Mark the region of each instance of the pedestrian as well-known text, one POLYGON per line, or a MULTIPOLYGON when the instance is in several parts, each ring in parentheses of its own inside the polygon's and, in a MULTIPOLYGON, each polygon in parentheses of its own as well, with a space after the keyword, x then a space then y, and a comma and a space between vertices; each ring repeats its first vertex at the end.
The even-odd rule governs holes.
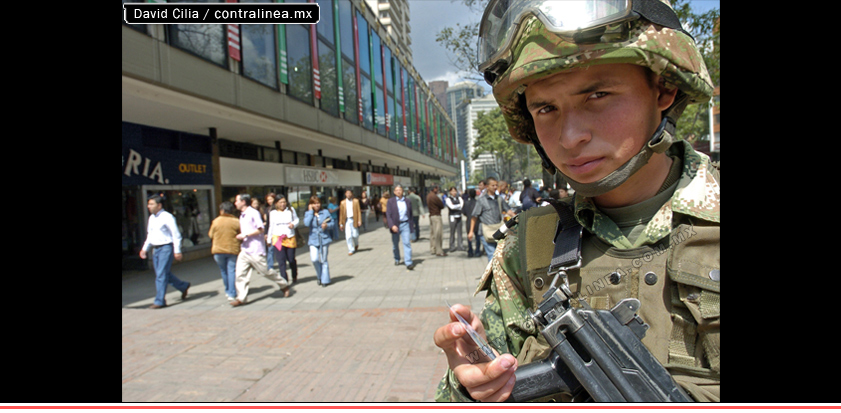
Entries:
POLYGON ((348 249, 348 256, 352 255, 358 250, 359 242, 359 233, 358 229, 362 224, 362 214, 359 200, 354 198, 353 190, 347 189, 345 192, 345 198, 340 202, 339 211, 339 218, 338 223, 340 231, 344 231, 348 249))
POLYGON ((330 215, 329 211, 322 209, 322 205, 320 199, 313 194, 308 201, 308 209, 305 214, 304 221, 304 225, 309 228, 308 247, 309 245, 310 258, 316 271, 316 278, 317 284, 325 287, 331 283, 329 272, 328 255, 329 245, 332 240, 333 229, 335 222, 330 215))
MULTIPOLYGON (((258 212, 263 210, 262 205, 262 201, 261 203, 260 199, 255 197, 251 199, 251 207, 258 211, 258 212)), ((261 217, 262 219, 262 215, 261 213, 261 217)))
POLYGON ((522 212, 532 208, 540 205, 543 197, 541 197, 539 192, 534 188, 533 188, 530 180, 525 178, 523 182, 524 188, 520 195, 520 199, 522 206, 522 212))
MULTIPOLYGON (((266 231, 271 227, 270 216, 271 211, 274 210, 276 202, 277 196, 274 192, 269 192, 265 197, 265 203, 259 210, 261 213, 266 231)), ((268 268, 273 268, 275 255, 271 249, 270 240, 267 233, 266 239, 267 259, 267 264, 268 268)))
POLYGON ((232 306, 236 307, 246 303, 252 273, 256 272, 276 282, 286 298, 290 295, 290 289, 288 283, 273 269, 268 268, 267 264, 264 231, 262 218, 258 210, 252 207, 252 201, 249 194, 238 194, 235 200, 235 206, 240 212, 240 232, 236 238, 242 241, 240 253, 237 258, 236 273, 236 286, 237 294, 236 299, 231 302, 232 306))
MULTIPOLYGON (((462 209, 463 213, 463 219, 465 222, 465 231, 470 235, 471 227, 471 223, 472 211, 475 206, 476 198, 476 188, 468 188, 466 192, 467 198, 462 209)), ((473 230, 475 231, 472 238, 468 235, 467 252, 468 258, 482 256, 482 251, 481 241, 477 234, 480 225, 476 225, 473 230), (475 240, 475 248, 474 250, 473 243, 475 240)))
POLYGON ((427 197, 427 206, 430 218, 430 252, 440 257, 447 256, 442 247, 443 233, 443 224, 441 215, 441 211, 445 206, 438 194, 440 190, 438 185, 434 185, 427 197))
POLYGON ((339 219, 338 215, 339 206, 336 197, 330 196, 328 199, 327 209, 329 212, 332 220, 334 224, 332 228, 333 228, 332 238, 336 240, 339 236, 339 219))
POLYGON ((385 228, 388 228, 388 224, 386 215, 387 205, 388 199, 390 199, 391 195, 387 189, 383 194, 379 201, 380 205, 380 210, 381 212, 384 225, 385 228))
MULTIPOLYGON (((548 174, 560 173, 575 192, 572 202, 551 202, 553 208, 533 208, 519 215, 517 228, 507 231, 477 290, 486 291, 488 304, 479 316, 458 303, 452 308, 499 353, 493 362, 478 361, 466 357, 475 347, 454 315, 434 333, 434 340, 447 356, 449 367, 437 389, 436 400, 500 402, 507 399, 517 382, 514 372, 545 356, 551 348, 535 339, 541 336, 531 317, 518 316, 539 306, 549 290, 560 286, 569 297, 560 297, 556 308, 575 303, 605 313, 624 299, 638 299, 639 317, 648 325, 643 344, 694 401, 720 401, 720 166, 674 135, 677 121, 688 104, 709 102, 714 89, 700 52, 667 1, 643 0, 633 2, 633 11, 640 7, 658 10, 642 17, 635 12, 572 18, 564 9, 608 11, 606 2, 591 0, 586 8, 573 2, 551 2, 528 0, 490 1, 484 16, 518 24, 517 29, 481 21, 480 44, 490 45, 480 53, 480 69, 489 83, 514 141, 534 145, 548 174), (551 263, 561 270, 556 277, 545 270, 551 263), (569 28, 561 27, 565 21, 583 22, 569 28)), ((556 400, 569 400, 569 395, 555 394, 556 400)))
POLYGON ((563 199, 569 196, 569 193, 567 189, 562 187, 563 188, 559 188, 559 199, 563 199))
POLYGON ((372 196, 370 204, 370 208, 374 211, 376 221, 379 222, 382 211, 380 200, 380 196, 375 193, 372 196))
POLYGON ((371 199, 367 195, 367 191, 363 190, 361 194, 359 202, 360 202, 360 209, 362 213, 362 227, 365 233, 368 231, 367 224, 371 210, 371 199))
POLYGON ((153 250, 152 255, 153 266, 156 274, 155 280, 156 294, 153 304, 148 308, 155 309, 166 307, 165 293, 169 284, 181 292, 181 300, 186 299, 188 290, 191 284, 177 278, 171 271, 173 260, 182 261, 181 244, 181 235, 173 215, 164 209, 163 205, 164 197, 160 195, 152 195, 147 202, 147 208, 150 214, 147 225, 147 236, 139 255, 141 259, 147 259, 147 251, 151 246, 153 250))
POLYGON ((220 269, 223 282, 224 288, 228 301, 232 301, 236 299, 236 288, 235 284, 236 272, 236 265, 237 257, 240 251, 240 242, 236 237, 240 230, 239 219, 235 216, 236 210, 233 203, 229 201, 223 201, 219 207, 219 215, 212 221, 208 235, 211 240, 211 252, 215 261, 220 269))
POLYGON ((288 275, 286 268, 288 263, 291 273, 291 284, 297 282, 297 265, 296 256, 297 240, 295 228, 299 225, 299 219, 294 208, 289 207, 287 199, 282 195, 278 195, 274 210, 269 213, 271 225, 266 233, 269 240, 269 256, 274 256, 275 260, 278 264, 278 273, 289 283, 288 275))
POLYGON ((499 194, 502 198, 504 203, 508 204, 510 199, 511 193, 510 188, 507 182, 505 181, 500 180, 499 183, 498 192, 499 194))
POLYGON ((395 265, 400 265, 400 259, 399 244, 402 240, 404 255, 404 262, 408 270, 413 270, 415 266, 412 260, 411 236, 413 223, 411 219, 412 213, 412 207, 411 203, 404 195, 402 186, 398 184, 393 189, 394 196, 389 199, 387 203, 386 216, 388 226, 392 234, 393 254, 395 261, 395 265))
POLYGON ((449 245, 450 245, 449 252, 464 251, 462 244, 462 230, 461 228, 462 212, 464 205, 463 199, 459 196, 456 188, 452 186, 449 190, 450 197, 447 197, 445 204, 448 210, 448 215, 450 232, 449 245), (455 234, 458 233, 458 240, 455 244, 455 234))
POLYGON ((503 215, 507 215, 512 218, 515 215, 507 203, 504 203, 499 195, 496 195, 498 184, 495 178, 486 178, 486 192, 481 196, 477 197, 475 206, 471 214, 471 229, 468 233, 468 241, 472 240, 477 221, 482 223, 482 245, 489 262, 492 258, 498 242, 492 236, 503 224, 503 215))
POLYGON ((412 205, 412 218, 414 229, 412 236, 412 242, 415 242, 420 239, 419 220, 424 215, 423 210, 423 203, 421 198, 417 193, 417 187, 409 187, 409 195, 406 196, 410 201, 412 205))
POLYGON ((486 180, 484 178, 482 181, 481 179, 477 185, 476 197, 478 197, 485 193, 486 180))

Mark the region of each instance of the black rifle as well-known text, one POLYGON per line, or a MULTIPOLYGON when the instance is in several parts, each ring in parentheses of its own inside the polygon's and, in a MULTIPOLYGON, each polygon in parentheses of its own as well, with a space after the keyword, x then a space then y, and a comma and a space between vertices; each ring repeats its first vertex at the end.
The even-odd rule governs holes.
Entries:
POLYGON ((630 298, 620 301, 612 310, 593 310, 583 299, 579 300, 583 308, 572 308, 569 301, 572 296, 566 284, 562 284, 560 289, 553 283, 552 287, 546 292, 537 312, 529 314, 552 349, 551 355, 543 360, 520 366, 516 372, 516 382, 508 402, 523 402, 559 393, 569 394, 574 401, 618 402, 693 402, 667 371, 640 341, 649 327, 637 314, 640 304, 639 300, 630 298))

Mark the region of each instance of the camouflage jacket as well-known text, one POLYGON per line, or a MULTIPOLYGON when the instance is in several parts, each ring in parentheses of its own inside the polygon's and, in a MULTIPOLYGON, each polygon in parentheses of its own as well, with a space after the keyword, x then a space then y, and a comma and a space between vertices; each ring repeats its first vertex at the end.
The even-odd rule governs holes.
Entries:
MULTIPOLYGON (((603 242, 619 249, 630 249, 642 244, 654 244, 663 240, 671 234, 680 215, 687 216, 709 222, 713 225, 720 225, 720 177, 718 165, 714 166, 706 155, 696 152, 686 141, 678 141, 669 149, 683 161, 682 174, 670 202, 665 203, 648 223, 640 237, 633 243, 624 236, 613 221, 599 211, 589 199, 576 196, 574 200, 574 214, 585 230, 603 242)), ((532 350, 523 348, 530 336, 540 336, 526 310, 533 307, 533 303, 524 289, 531 284, 523 278, 520 259, 520 244, 517 231, 509 231, 505 238, 499 242, 493 257, 486 269, 475 294, 487 290, 485 303, 480 316, 487 335, 488 343, 500 353, 509 353, 520 360, 520 352, 532 350)), ((449 368, 437 388, 436 401, 472 401, 460 386, 449 368)))

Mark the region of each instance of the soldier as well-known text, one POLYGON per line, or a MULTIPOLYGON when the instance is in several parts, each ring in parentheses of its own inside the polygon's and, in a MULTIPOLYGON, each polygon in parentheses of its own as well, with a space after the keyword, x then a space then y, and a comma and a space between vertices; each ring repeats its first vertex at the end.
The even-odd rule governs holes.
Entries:
POLYGON ((512 137, 518 142, 534 145, 548 172, 560 171, 576 194, 555 205, 530 209, 518 217, 519 224, 500 241, 475 293, 487 291, 481 318, 462 305, 452 306, 493 347, 498 356, 490 363, 471 356, 477 348, 451 313, 450 322, 436 330, 433 341, 446 353, 450 367, 439 385, 436 397, 439 401, 504 401, 514 388, 516 367, 545 358, 551 351, 525 310, 535 310, 554 279, 548 277, 556 226, 565 208, 583 229, 580 267, 570 265, 563 280, 573 294, 575 307, 583 297, 595 309, 609 309, 626 297, 638 298, 642 304, 638 315, 651 326, 642 341, 694 400, 702 401, 720 400, 720 172, 707 157, 674 136, 674 123, 688 103, 708 102, 713 90, 707 70, 691 36, 685 33, 667 1, 647 0, 633 1, 633 10, 610 10, 618 2, 592 0, 579 9, 581 2, 517 1, 490 0, 480 27, 480 70, 491 85, 512 137), (563 27, 564 22, 574 22, 574 27, 563 27), (584 10, 581 20, 573 13, 584 10))

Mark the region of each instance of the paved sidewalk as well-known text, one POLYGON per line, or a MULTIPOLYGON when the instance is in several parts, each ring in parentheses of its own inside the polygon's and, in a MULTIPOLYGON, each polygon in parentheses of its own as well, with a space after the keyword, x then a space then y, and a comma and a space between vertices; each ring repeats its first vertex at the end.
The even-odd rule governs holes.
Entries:
MULTIPOLYGON (((390 234, 381 224, 370 222, 369 232, 360 234, 360 250, 350 257, 343 237, 330 245, 329 260, 332 284, 325 288, 318 286, 307 248, 297 248, 299 275, 291 296, 285 299, 275 283, 260 276, 252 278, 247 304, 233 309, 226 299, 218 267, 211 257, 173 265, 175 276, 192 283, 187 300, 180 300, 180 292, 170 287, 166 299, 169 307, 150 311, 155 292, 153 271, 122 273, 122 402, 433 402, 436 385, 447 369, 445 355, 432 343, 433 330, 449 321, 445 301, 471 305, 475 312, 480 311, 485 295, 472 296, 478 280, 487 264, 486 257, 468 258, 465 252, 454 252, 443 258, 429 254, 429 219, 421 218, 421 240, 412 244, 415 270, 394 265, 390 234)), ((444 224, 444 247, 449 249, 449 227, 444 224)))

